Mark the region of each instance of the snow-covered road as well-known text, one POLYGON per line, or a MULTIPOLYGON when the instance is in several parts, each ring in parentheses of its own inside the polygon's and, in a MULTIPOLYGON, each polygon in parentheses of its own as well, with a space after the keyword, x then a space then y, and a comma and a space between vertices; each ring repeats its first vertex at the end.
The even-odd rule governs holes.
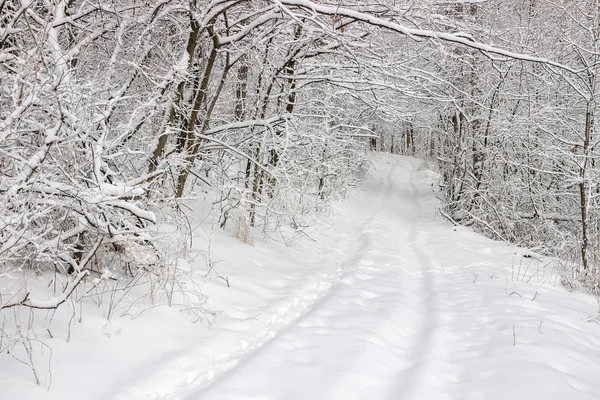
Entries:
MULTIPOLYGON (((361 185, 335 206, 335 212, 319 232, 309 232, 317 241, 306 240, 292 248, 257 239, 254 248, 240 243, 218 229, 211 234, 211 255, 221 276, 227 276, 230 286, 217 277, 206 282, 202 290, 210 296, 210 306, 222 310, 211 329, 194 324, 175 309, 160 308, 146 311, 135 319, 110 319, 88 310, 83 323, 73 325, 71 343, 66 343, 61 320, 54 321, 54 337, 44 339, 53 349, 51 391, 33 386, 28 369, 0 358, 0 399, 201 400, 360 400, 411 399, 415 400, 598 399, 600 391, 600 325, 588 319, 598 313, 598 304, 591 295, 569 293, 557 283, 553 265, 529 256, 522 249, 487 239, 464 228, 454 227, 438 215, 433 190, 434 174, 424 169, 419 159, 379 154, 373 157, 374 167, 361 185)), ((201 251, 209 243, 199 234, 194 243, 201 251)))
POLYGON ((337 399, 438 398, 447 391, 449 383, 458 379, 456 368, 444 360, 437 359, 436 349, 445 347, 446 335, 438 335, 444 325, 439 316, 439 284, 435 271, 435 260, 428 254, 429 238, 425 233, 429 222, 434 219, 435 209, 419 205, 432 196, 431 186, 413 183, 413 175, 417 167, 416 161, 392 159, 379 165, 380 169, 375 179, 368 180, 357 195, 353 196, 342 216, 338 215, 338 244, 330 250, 341 259, 341 271, 331 278, 327 290, 316 299, 311 291, 301 300, 309 304, 304 313, 235 367, 217 379, 209 387, 188 395, 190 399, 234 399, 245 393, 250 398, 305 399, 337 399))
POLYGON ((552 287, 551 274, 533 259, 525 259, 513 248, 452 227, 437 214, 430 180, 418 160, 381 155, 376 160, 376 171, 351 195, 337 214, 329 250, 320 251, 336 268, 326 267, 322 283, 294 297, 295 310, 283 308, 280 313, 288 319, 282 326, 277 318, 268 339, 238 355, 232 366, 197 388, 182 388, 178 395, 186 399, 342 399, 512 399, 597 398, 600 378, 597 360, 600 356, 600 329, 581 320, 586 311, 594 312, 589 303, 577 304, 578 298, 552 287), (508 259, 513 265, 499 265, 508 259))

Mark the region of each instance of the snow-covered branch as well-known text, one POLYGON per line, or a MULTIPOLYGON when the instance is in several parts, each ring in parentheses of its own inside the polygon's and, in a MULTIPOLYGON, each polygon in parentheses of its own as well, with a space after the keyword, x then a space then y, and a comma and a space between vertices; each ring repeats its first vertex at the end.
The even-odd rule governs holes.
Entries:
POLYGON ((83 279, 89 275, 89 270, 82 270, 68 282, 65 288, 61 294, 47 300, 39 300, 30 298, 30 292, 25 293, 22 299, 16 302, 0 306, 0 309, 6 309, 18 306, 23 306, 36 309, 56 309, 68 299, 83 280, 83 279))
MULTIPOLYGON (((273 0, 283 6, 296 7, 310 11, 314 14, 321 14, 335 16, 343 16, 375 26, 387 29, 407 36, 414 39, 421 38, 439 40, 458 44, 482 51, 485 53, 496 54, 510 59, 519 60, 536 63, 546 64, 574 74, 581 72, 564 64, 546 58, 538 57, 534 55, 520 53, 496 47, 496 46, 476 41, 463 35, 436 31, 413 28, 380 18, 374 15, 342 7, 322 5, 308 0, 273 0)), ((311 14, 306 16, 310 18, 311 14)))
POLYGON ((204 135, 211 135, 222 132, 228 130, 241 129, 256 126, 274 126, 285 120, 280 116, 274 116, 268 119, 258 120, 249 120, 230 123, 217 126, 206 131, 204 135))

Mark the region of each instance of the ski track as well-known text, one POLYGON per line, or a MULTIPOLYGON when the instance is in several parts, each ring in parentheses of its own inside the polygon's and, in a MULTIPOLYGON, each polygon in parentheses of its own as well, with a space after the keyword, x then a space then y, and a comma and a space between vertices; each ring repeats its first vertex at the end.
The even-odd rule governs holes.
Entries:
MULTIPOLYGON (((346 202, 347 206, 336 221, 332 248, 324 248, 318 282, 291 281, 302 290, 279 300, 264 327, 213 362, 211 368, 200 370, 193 351, 185 356, 175 355, 164 367, 178 376, 169 378, 159 373, 150 378, 173 382, 160 394, 142 384, 114 398, 121 399, 167 399, 171 400, 250 399, 306 400, 400 399, 414 400, 477 399, 523 398, 544 398, 548 395, 533 396, 524 378, 507 375, 501 382, 515 382, 515 386, 502 392, 494 390, 496 371, 493 364, 515 362, 505 356, 512 344, 509 308, 499 317, 496 305, 507 301, 526 308, 524 314, 514 320, 532 332, 540 307, 529 300, 501 294, 494 297, 486 293, 491 288, 497 291, 507 276, 497 277, 489 273, 480 278, 471 268, 492 268, 494 254, 488 254, 487 239, 479 239, 483 245, 475 249, 468 233, 452 247, 447 246, 453 230, 436 216, 430 184, 419 176, 420 161, 409 158, 379 156, 378 168, 346 202), (477 258, 477 264, 458 265, 450 261, 455 253, 463 260, 477 258)), ((550 388, 564 391, 573 388, 590 395, 577 398, 592 399, 597 393, 589 380, 571 373, 563 385, 550 388)), ((559 330, 579 329, 577 323, 550 314, 547 319, 559 330)), ((600 341, 589 335, 584 345, 600 360, 600 341)), ((568 369, 558 361, 548 367, 554 372, 568 369)), ((529 357, 536 354, 535 349, 520 356, 523 362, 530 362, 529 357)), ((570 352, 573 362, 586 363, 578 353, 570 352)), ((534 341, 535 333, 527 333, 522 340, 534 341)))

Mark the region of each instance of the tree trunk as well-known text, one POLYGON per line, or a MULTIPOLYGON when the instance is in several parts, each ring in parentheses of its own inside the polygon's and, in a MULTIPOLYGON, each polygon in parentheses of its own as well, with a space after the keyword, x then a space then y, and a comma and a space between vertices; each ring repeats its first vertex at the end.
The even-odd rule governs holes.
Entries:
MULTIPOLYGON (((174 103, 171 105, 165 131, 160 136, 150 159, 148 172, 151 174, 156 170, 158 163, 158 159, 162 156, 169 138, 172 128, 176 126, 178 121, 177 114, 179 114, 181 102, 183 98, 186 81, 180 81, 177 87, 174 103)), ((190 24, 190 30, 186 47, 186 53, 188 60, 187 71, 190 72, 192 70, 194 57, 200 31, 200 27, 193 14, 193 8, 195 8, 195 0, 190 6, 189 14, 190 24)))
POLYGON ((579 187, 581 222, 581 252, 582 264, 585 271, 589 269, 588 252, 589 239, 588 236, 588 218, 587 211, 588 203, 586 189, 586 173, 589 155, 592 123, 592 104, 588 103, 586 115, 583 150, 583 163, 579 171, 580 178, 579 187))

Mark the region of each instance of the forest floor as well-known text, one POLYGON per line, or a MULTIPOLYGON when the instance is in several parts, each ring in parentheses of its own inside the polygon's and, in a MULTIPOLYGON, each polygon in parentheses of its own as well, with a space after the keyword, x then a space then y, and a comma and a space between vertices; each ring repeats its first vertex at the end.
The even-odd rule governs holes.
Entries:
MULTIPOLYGON (((597 321, 598 303, 593 296, 565 291, 560 284, 554 264, 518 248, 480 236, 465 228, 452 226, 438 214, 433 189, 435 175, 422 167, 422 162, 413 158, 376 154, 372 172, 342 201, 335 204, 333 215, 318 229, 307 232, 315 241, 307 239, 291 247, 260 240, 250 247, 217 230, 211 234, 211 254, 219 275, 229 280, 210 278, 202 287, 211 309, 221 311, 210 328, 205 324, 191 324, 185 315, 167 307, 148 310, 135 319, 126 317, 107 320, 105 315, 89 313, 83 321, 73 326, 69 344, 58 327, 46 343, 53 349, 51 390, 35 386, 29 368, 4 355, 0 357, 0 399, 150 399, 297 400, 410 399, 420 400, 597 399, 600 392, 600 326, 597 321)), ((207 245, 205 234, 198 233, 194 246, 199 250, 207 245)), ((48 372, 41 372, 44 384, 48 384, 48 372)))

